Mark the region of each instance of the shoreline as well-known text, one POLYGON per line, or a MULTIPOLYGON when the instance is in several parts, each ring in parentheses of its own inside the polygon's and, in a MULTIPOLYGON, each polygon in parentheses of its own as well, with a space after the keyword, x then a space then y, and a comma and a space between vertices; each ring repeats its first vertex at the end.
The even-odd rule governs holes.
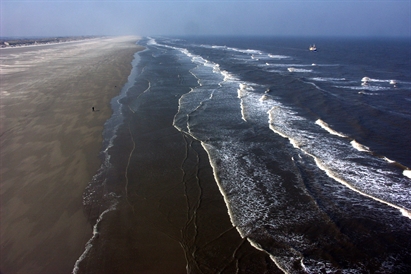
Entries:
POLYGON ((34 47, 15 47, 2 52, 1 74, 0 137, 1 144, 0 165, 1 187, 1 251, 0 272, 8 273, 71 273, 76 261, 84 251, 85 245, 92 235, 92 228, 84 213, 82 201, 83 191, 102 162, 98 157, 102 144, 102 133, 104 124, 112 112, 110 105, 111 99, 117 95, 126 82, 132 67, 131 62, 136 52, 143 48, 135 44, 139 37, 109 37, 76 41, 72 43, 47 44, 34 47))
POLYGON ((121 101, 124 120, 116 132, 113 144, 108 150, 110 163, 103 176, 92 183, 85 193, 90 202, 86 210, 90 220, 97 220, 95 232, 86 255, 80 259, 74 273, 233 273, 245 270, 255 273, 281 273, 267 254, 254 248, 246 238, 242 238, 231 222, 224 199, 215 180, 215 175, 206 151, 200 142, 178 130, 173 123, 181 96, 189 92, 192 85, 197 85, 194 77, 180 81, 180 75, 184 75, 180 67, 175 65, 174 60, 163 57, 157 60, 147 59, 153 52, 140 52, 139 68, 143 68, 135 81, 131 91, 121 101))

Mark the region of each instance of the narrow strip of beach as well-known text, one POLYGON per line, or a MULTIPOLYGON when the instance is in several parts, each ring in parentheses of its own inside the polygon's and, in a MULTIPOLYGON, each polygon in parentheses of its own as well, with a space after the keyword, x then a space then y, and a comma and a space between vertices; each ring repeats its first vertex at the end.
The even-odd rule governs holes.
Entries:
POLYGON ((0 218, 0 273, 70 273, 76 261, 83 252, 86 243, 91 236, 92 227, 83 213, 82 197, 83 191, 100 165, 99 152, 101 148, 104 122, 111 116, 110 100, 119 93, 129 74, 134 53, 142 48, 135 44, 139 37, 105 37, 73 42, 32 47, 0 49, 1 63, 0 139, 1 143, 0 158, 0 218))

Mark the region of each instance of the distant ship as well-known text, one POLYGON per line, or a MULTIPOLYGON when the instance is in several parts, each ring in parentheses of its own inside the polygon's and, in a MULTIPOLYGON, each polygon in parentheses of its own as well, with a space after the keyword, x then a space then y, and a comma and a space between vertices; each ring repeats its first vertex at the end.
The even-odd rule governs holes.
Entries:
POLYGON ((315 44, 311 45, 310 44, 309 50, 312 51, 317 51, 317 49, 315 45, 315 44))

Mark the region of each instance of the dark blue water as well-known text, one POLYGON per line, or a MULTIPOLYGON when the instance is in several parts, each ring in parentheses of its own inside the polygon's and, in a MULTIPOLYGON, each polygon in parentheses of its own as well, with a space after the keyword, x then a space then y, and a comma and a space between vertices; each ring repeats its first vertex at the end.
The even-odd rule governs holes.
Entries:
MULTIPOLYGON (((169 38, 159 37, 140 40, 147 49, 139 54, 140 63, 135 67, 140 71, 136 79, 147 84, 137 88, 128 88, 128 96, 121 103, 134 113, 141 107, 138 94, 149 96, 151 84, 178 97, 173 124, 178 131, 199 141, 207 152, 216 182, 225 201, 231 222, 241 236, 248 239, 255 247, 267 253, 278 268, 288 273, 368 273, 406 273, 411 271, 411 170, 411 44, 409 40, 354 39, 252 38, 200 37, 169 38), (167 78, 166 72, 161 69, 163 61, 174 59, 178 83, 185 83, 187 90, 182 90, 167 78), (308 51, 308 46, 313 43, 317 45, 317 52, 308 51)), ((165 103, 158 97, 159 106, 165 103)))

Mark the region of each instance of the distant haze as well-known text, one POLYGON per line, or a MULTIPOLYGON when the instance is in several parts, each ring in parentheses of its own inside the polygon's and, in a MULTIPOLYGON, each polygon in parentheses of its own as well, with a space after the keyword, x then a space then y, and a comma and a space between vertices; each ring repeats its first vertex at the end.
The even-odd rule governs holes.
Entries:
POLYGON ((338 0, 296 1, 242 1, 238 0, 224 1, 185 1, 169 0, 157 1, 153 0, 147 1, 130 0, 124 1, 81 1, 67 0, 63 1, 9 0, 1 0, 0 36, 60 36, 83 35, 123 35, 128 34, 145 35, 264 35, 319 36, 394 36, 411 37, 411 0, 370 1, 354 0, 342 1, 338 0))

